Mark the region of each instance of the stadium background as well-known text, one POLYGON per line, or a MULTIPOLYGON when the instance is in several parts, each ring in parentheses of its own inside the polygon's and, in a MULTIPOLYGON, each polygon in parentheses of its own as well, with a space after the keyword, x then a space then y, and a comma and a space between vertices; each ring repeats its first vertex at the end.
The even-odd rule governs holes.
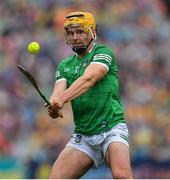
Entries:
MULTIPOLYGON (((64 120, 52 121, 47 114, 47 110, 43 107, 43 103, 37 93, 18 70, 16 64, 21 64, 35 76, 41 89, 49 96, 52 90, 54 82, 54 75, 56 66, 62 58, 71 53, 70 48, 66 45, 63 33, 63 21, 64 17, 68 12, 80 10, 92 12, 95 16, 98 24, 98 42, 108 43, 113 49, 116 55, 119 67, 120 85, 120 91, 130 132, 130 140, 132 161, 132 165, 135 178, 170 178, 170 69, 170 0, 164 0, 66 0, 1 0, 0 3, 0 178, 47 178, 52 164, 59 153, 67 141, 73 129, 71 109, 68 103, 64 109, 64 120), (28 43, 35 40, 39 41, 42 46, 41 53, 35 56, 27 53, 26 48, 28 43)), ((111 178, 110 172, 104 165, 98 170, 90 170, 83 178, 111 178)))

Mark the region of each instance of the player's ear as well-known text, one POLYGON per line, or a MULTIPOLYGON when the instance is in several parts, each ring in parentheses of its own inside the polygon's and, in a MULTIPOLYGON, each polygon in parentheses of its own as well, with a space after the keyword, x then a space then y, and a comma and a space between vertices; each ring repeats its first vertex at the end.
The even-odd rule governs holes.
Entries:
POLYGON ((96 40, 97 39, 97 35, 96 30, 93 30, 93 40, 96 40))
POLYGON ((91 33, 93 40, 96 40, 97 38, 96 29, 89 28, 89 32, 91 33))
POLYGON ((95 32, 94 36, 94 40, 98 39, 97 38, 97 33, 95 32))
POLYGON ((92 29, 92 31, 94 35, 94 40, 98 39, 97 38, 97 24, 95 29, 92 29))

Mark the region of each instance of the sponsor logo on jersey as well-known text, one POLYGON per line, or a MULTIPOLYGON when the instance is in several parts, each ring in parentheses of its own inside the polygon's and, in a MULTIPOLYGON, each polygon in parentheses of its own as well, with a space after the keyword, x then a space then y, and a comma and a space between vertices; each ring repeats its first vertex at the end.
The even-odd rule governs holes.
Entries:
POLYGON ((83 67, 87 67, 89 59, 88 61, 88 59, 84 61, 83 66, 83 67))
POLYGON ((60 76, 60 72, 58 70, 56 73, 56 78, 60 76))
POLYGON ((75 73, 78 73, 79 69, 79 66, 76 66, 75 69, 75 73))
POLYGON ((64 71, 65 72, 69 72, 71 70, 69 68, 65 68, 64 71))

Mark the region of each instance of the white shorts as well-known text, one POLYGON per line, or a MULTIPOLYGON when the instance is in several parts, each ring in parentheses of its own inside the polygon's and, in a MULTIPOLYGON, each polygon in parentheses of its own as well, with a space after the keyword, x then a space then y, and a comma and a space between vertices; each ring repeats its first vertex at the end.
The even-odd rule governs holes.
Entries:
POLYGON ((111 142, 120 142, 126 144, 129 148, 128 139, 128 129, 126 124, 124 123, 120 123, 118 124, 108 131, 100 134, 94 135, 86 135, 78 134, 74 133, 71 137, 70 141, 68 142, 66 146, 70 146, 81 151, 85 153, 94 161, 94 165, 97 167, 101 164, 103 163, 106 152, 111 142))

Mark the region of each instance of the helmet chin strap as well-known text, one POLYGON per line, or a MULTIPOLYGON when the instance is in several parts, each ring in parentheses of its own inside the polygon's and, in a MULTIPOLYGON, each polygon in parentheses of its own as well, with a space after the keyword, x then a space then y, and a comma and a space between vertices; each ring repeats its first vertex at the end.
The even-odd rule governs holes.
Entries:
POLYGON ((84 52, 89 46, 93 40, 96 40, 96 35, 93 34, 91 28, 89 28, 90 33, 91 33, 93 38, 91 39, 85 47, 77 47, 79 48, 72 47, 72 50, 78 54, 80 54, 84 52))
POLYGON ((92 38, 85 47, 79 47, 75 48, 77 47, 72 47, 72 50, 78 54, 80 54, 84 52, 89 46, 93 40, 92 38))
POLYGON ((78 54, 79 54, 83 53, 86 49, 87 48, 83 47, 78 48, 72 47, 72 50, 78 54))

